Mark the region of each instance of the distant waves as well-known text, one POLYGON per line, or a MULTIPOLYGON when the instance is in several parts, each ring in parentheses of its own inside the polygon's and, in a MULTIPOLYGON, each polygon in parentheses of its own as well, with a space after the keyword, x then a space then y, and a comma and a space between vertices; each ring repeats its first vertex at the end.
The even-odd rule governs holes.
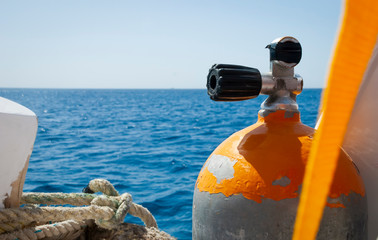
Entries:
MULTIPOLYGON (((0 89, 0 95, 22 104, 34 111, 38 115, 39 128, 24 187, 24 191, 51 192, 80 192, 92 178, 105 178, 112 182, 119 192, 128 192, 132 194, 134 201, 148 208, 155 217, 161 229, 180 239, 191 239, 192 196, 197 175, 208 156, 222 141, 234 132, 253 124, 257 119, 257 113, 264 96, 241 102, 214 102, 209 99, 205 90, 86 90, 0 89)), ((310 89, 303 92, 298 98, 303 123, 314 127, 318 109, 321 89, 310 89)), ((138 219, 128 216, 125 221, 142 224, 138 219)))

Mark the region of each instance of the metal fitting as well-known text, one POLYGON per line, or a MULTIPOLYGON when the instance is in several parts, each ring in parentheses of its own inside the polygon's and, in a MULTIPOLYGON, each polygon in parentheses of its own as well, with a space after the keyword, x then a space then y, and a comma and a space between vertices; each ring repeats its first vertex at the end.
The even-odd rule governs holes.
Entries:
POLYGON ((271 72, 262 74, 262 85, 260 94, 269 95, 269 96, 262 104, 259 114, 264 117, 270 113, 280 110, 284 110, 290 115, 295 113, 299 113, 298 106, 296 100, 296 96, 302 92, 303 86, 303 78, 299 75, 294 73, 294 68, 299 62, 301 58, 301 46, 297 39, 290 37, 284 37, 275 40, 266 47, 270 49, 270 60, 271 72))
POLYGON ((303 90, 303 78, 294 73, 294 67, 300 62, 302 50, 299 41, 292 37, 283 37, 275 40, 266 47, 270 50, 270 73, 261 74, 258 69, 244 66, 225 64, 215 64, 210 68, 207 80, 207 89, 211 99, 217 101, 241 101, 257 97, 259 94, 270 95, 261 106, 260 115, 265 116, 272 112, 279 110, 283 110, 287 112, 288 116, 298 112, 298 106, 296 102, 296 96, 303 90))

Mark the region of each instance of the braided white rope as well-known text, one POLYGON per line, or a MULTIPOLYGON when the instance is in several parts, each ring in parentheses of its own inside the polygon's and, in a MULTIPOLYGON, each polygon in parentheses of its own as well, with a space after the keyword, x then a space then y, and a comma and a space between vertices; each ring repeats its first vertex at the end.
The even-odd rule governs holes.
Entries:
POLYGON ((0 235, 0 240, 13 240, 17 239, 22 240, 34 240, 47 238, 54 239, 74 239, 78 237, 83 231, 86 226, 85 221, 80 221, 68 220, 66 221, 33 227, 27 228, 9 233, 0 235))
POLYGON ((82 228, 78 228, 84 220, 93 219, 98 226, 107 229, 114 229, 122 223, 127 213, 140 218, 145 223, 146 227, 153 227, 157 228, 156 220, 148 210, 140 205, 133 203, 131 195, 127 193, 120 195, 115 189, 111 183, 103 179, 96 179, 91 181, 86 189, 90 192, 101 192, 106 195, 99 195, 83 193, 73 193, 69 194, 61 193, 24 193, 21 202, 23 204, 70 205, 85 207, 31 207, 4 209, 0 209, 0 233, 8 233, 0 235, 0 239, 40 239, 46 237, 57 239, 72 232, 77 232, 82 228), (36 227, 29 227, 33 224, 44 224, 48 222, 61 222, 59 223, 49 224, 36 227))

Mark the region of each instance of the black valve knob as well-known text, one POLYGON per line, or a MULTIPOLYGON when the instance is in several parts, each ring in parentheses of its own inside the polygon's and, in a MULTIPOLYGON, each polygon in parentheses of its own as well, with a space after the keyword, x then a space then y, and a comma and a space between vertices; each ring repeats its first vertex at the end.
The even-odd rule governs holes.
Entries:
POLYGON ((208 93, 211 99, 217 101, 240 101, 249 99, 254 98, 258 96, 260 92, 262 84, 262 80, 261 75, 258 69, 242 66, 237 65, 221 64, 216 64, 211 67, 207 79, 207 85, 208 93))
POLYGON ((302 54, 302 49, 300 43, 295 38, 291 37, 285 37, 278 40, 274 41, 266 47, 270 50, 270 61, 276 60, 284 62, 290 64, 295 64, 292 66, 294 66, 300 62, 302 54))

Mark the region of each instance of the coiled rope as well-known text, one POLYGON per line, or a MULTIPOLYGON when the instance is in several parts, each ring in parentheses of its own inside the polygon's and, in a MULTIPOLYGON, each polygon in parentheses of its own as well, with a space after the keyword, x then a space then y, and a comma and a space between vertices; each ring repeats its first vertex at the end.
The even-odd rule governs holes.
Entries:
POLYGON ((92 224, 93 220, 99 227, 110 230, 115 229, 123 222, 127 213, 139 218, 142 220, 147 228, 157 228, 156 220, 148 210, 142 206, 132 202, 132 198, 130 194, 126 193, 120 195, 115 189, 111 183, 103 179, 93 179, 84 190, 85 193, 23 193, 21 201, 26 206, 19 208, 0 209, 0 240, 32 240, 48 238, 49 239, 75 239, 83 233, 84 229, 92 224), (54 205, 70 205, 78 207, 65 207, 61 206, 55 207, 38 207, 33 204, 54 205), (104 195, 96 195, 95 192, 100 192, 104 195))

